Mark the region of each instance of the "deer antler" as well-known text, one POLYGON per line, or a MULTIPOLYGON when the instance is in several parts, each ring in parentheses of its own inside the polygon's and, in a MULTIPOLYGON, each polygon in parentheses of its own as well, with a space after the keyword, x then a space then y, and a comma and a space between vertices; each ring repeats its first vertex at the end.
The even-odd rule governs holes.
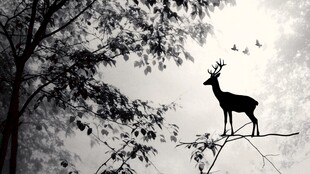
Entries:
POLYGON ((224 59, 222 62, 221 59, 218 61, 216 61, 216 65, 214 67, 212 64, 212 66, 214 70, 212 73, 212 71, 208 69, 208 73, 212 76, 215 76, 216 75, 221 71, 222 67, 226 65, 224 62, 224 59))

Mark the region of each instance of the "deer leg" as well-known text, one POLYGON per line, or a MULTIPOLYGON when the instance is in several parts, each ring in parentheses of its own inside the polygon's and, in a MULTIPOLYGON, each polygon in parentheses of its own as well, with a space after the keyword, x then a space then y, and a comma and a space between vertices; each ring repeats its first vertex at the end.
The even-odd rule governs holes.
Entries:
POLYGON ((231 135, 233 135, 234 134, 233 127, 232 112, 233 111, 229 111, 228 114, 229 114, 229 118, 231 129, 231 135))
POLYGON ((256 121, 256 125, 257 135, 258 137, 260 133, 259 134, 258 122, 257 118, 254 117, 256 121))
POLYGON ((254 116, 253 112, 249 113, 246 113, 252 122, 253 124, 252 137, 254 136, 255 129, 255 125, 257 129, 257 135, 259 135, 258 125, 258 121, 256 117, 254 116))
POLYGON ((224 113, 224 130, 223 135, 226 135, 226 130, 227 116, 227 112, 224 110, 223 109, 224 113))

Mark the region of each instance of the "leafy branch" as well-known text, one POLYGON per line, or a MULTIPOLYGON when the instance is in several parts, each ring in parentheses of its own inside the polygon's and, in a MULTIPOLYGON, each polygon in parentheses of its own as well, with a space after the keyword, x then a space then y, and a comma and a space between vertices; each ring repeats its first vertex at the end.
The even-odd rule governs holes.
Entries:
POLYGON ((191 159, 194 159, 198 165, 199 166, 200 174, 210 174, 212 169, 214 166, 222 150, 225 146, 227 143, 235 141, 240 139, 244 139, 248 141, 253 148, 262 156, 263 160, 263 166, 265 166, 265 160, 269 162, 275 170, 279 173, 281 173, 280 171, 273 163, 268 157, 269 156, 275 156, 277 155, 269 154, 264 154, 260 151, 258 147, 253 144, 249 139, 248 137, 255 138, 271 136, 287 137, 297 135, 300 133, 298 132, 287 134, 283 134, 273 133, 256 136, 247 135, 235 134, 236 133, 247 125, 251 123, 251 122, 245 124, 236 130, 233 135, 226 135, 219 138, 215 140, 211 138, 209 133, 206 133, 202 135, 195 135, 198 137, 195 141, 191 142, 179 142, 178 146, 176 147, 183 146, 184 146, 189 149, 194 147, 194 151, 192 153, 191 159), (203 172, 205 164, 209 162, 204 159, 204 153, 206 149, 208 149, 212 151, 214 156, 214 158, 211 164, 206 173, 204 172, 203 172), (224 141, 220 144, 219 143, 220 141, 224 141), (219 149, 216 148, 219 147, 219 149))

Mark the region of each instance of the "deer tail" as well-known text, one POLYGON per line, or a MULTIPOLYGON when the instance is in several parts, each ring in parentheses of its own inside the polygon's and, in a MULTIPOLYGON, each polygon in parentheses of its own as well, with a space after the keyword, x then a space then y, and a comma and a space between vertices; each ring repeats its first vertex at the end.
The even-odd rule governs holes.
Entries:
POLYGON ((257 105, 259 104, 258 101, 254 100, 256 106, 257 105))

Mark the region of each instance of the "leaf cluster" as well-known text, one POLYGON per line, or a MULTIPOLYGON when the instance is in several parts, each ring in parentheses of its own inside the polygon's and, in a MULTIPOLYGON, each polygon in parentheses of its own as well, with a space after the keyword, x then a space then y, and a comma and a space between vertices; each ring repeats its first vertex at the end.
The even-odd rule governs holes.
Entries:
POLYGON ((206 133, 201 135, 196 135, 197 137, 195 141, 193 142, 183 143, 185 142, 180 142, 177 146, 177 147, 182 146, 189 149, 193 149, 191 155, 190 160, 194 159, 194 160, 198 166, 200 173, 203 173, 203 171, 206 163, 207 165, 208 163, 206 156, 205 158, 206 150, 210 150, 213 154, 213 156, 215 156, 217 152, 217 146, 222 146, 216 143, 222 139, 213 140, 215 139, 211 138, 209 133, 206 133))
MULTIPOLYGON (((18 119, 22 125, 34 125, 23 129, 20 143, 23 148, 28 148, 26 156, 33 156, 31 151, 40 146, 31 142, 41 136, 30 138, 33 133, 51 136, 65 130, 72 134, 72 130, 63 124, 76 123, 71 125, 82 131, 87 130, 87 135, 93 137, 92 141, 102 143, 110 148, 112 154, 119 154, 115 147, 110 146, 111 142, 118 142, 120 146, 126 144, 126 149, 122 147, 118 148, 137 155, 140 161, 145 161, 148 154, 155 151, 151 148, 139 143, 158 139, 162 142, 166 142, 165 137, 161 132, 163 128, 172 132, 169 140, 177 142, 178 127, 164 123, 164 114, 169 110, 175 108, 175 104, 155 106, 146 101, 136 100, 131 100, 114 87, 103 82, 95 76, 99 74, 98 67, 102 64, 106 66, 116 66, 117 58, 122 57, 126 61, 133 59, 134 67, 144 68, 144 74, 151 73, 154 66, 163 71, 167 66, 167 60, 174 61, 177 66, 181 66, 185 60, 195 61, 193 57, 185 50, 184 45, 188 35, 200 43, 205 43, 206 38, 212 29, 211 25, 201 22, 206 14, 227 1, 219 0, 179 0, 169 1, 141 0, 113 1, 95 0, 71 1, 67 0, 43 1, 18 0, 0 2, 0 90, 1 116, 7 113, 12 92, 16 88, 21 90, 18 99, 20 108, 18 119), (21 75, 20 86, 12 86, 18 68, 22 71, 21 75), (100 125, 89 122, 90 116, 100 121, 100 125), (186 17, 179 14, 190 14, 191 20, 186 17)), ((125 165, 130 172, 127 162, 128 156, 110 159, 122 162, 117 170, 122 171, 125 165)), ((48 146, 50 142, 44 143, 42 138, 40 147, 48 146)), ((36 164, 44 161, 35 155, 36 164)), ((6 118, 1 117, 2 123, 6 126, 6 118)), ((108 171, 110 166, 99 171, 108 171)), ((62 141, 57 138, 57 142, 60 146, 62 141)))

